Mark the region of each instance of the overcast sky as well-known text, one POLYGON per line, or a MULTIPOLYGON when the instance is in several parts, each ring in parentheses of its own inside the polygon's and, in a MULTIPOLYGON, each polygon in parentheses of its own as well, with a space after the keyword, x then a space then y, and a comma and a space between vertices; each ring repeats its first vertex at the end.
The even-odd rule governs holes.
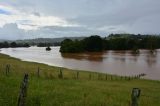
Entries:
POLYGON ((21 39, 32 38, 45 37, 53 38, 71 36, 86 36, 93 35, 98 34, 96 35, 106 36, 111 33, 132 33, 139 34, 137 33, 146 34, 160 34, 160 0, 0 0, 0 39, 21 39))

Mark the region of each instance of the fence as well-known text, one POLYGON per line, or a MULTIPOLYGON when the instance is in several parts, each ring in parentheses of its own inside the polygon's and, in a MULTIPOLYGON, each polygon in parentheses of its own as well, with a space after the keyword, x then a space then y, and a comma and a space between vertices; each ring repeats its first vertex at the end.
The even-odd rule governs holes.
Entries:
MULTIPOLYGON (((86 72, 87 75, 88 73, 88 80, 93 80, 93 79, 110 81, 119 80, 121 81, 122 80, 128 81, 136 79, 140 79, 142 77, 146 75, 144 73, 132 76, 123 76, 111 75, 99 73, 86 72)), ((18 99, 18 106, 25 106, 26 104, 27 93, 28 83, 29 75, 27 74, 25 74, 22 82, 20 87, 20 91, 18 99)), ((130 105, 133 106, 138 106, 138 100, 140 96, 141 90, 138 88, 133 88, 131 95, 131 101, 130 105)), ((59 69, 58 73, 57 78, 62 79, 64 79, 64 75, 63 71, 64 72, 62 68, 59 68, 59 69)), ((9 76, 11 69, 11 65, 7 64, 5 68, 5 72, 6 76, 9 76)), ((39 79, 41 76, 41 71, 45 69, 38 67, 35 73, 36 73, 35 76, 37 76, 39 79)), ((74 78, 78 80, 79 78, 80 80, 81 72, 77 71, 78 72, 73 72, 75 73, 75 77, 74 78)))

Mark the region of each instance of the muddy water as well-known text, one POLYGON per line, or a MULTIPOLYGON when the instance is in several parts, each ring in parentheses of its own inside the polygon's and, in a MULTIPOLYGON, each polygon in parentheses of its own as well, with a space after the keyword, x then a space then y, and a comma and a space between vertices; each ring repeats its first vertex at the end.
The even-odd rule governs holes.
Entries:
POLYGON ((152 54, 147 50, 140 50, 140 54, 136 55, 134 53, 133 55, 131 51, 108 51, 100 53, 89 53, 69 54, 63 54, 59 53, 59 47, 52 47, 52 51, 45 51, 45 48, 32 47, 28 48, 13 48, 1 49, 1 53, 7 54, 13 57, 19 58, 23 60, 36 62, 43 63, 51 65, 64 67, 73 69, 84 70, 90 71, 107 73, 121 75, 135 75, 139 74, 144 73, 146 74, 145 78, 149 79, 160 80, 160 50, 156 50, 158 51, 154 54, 152 54))

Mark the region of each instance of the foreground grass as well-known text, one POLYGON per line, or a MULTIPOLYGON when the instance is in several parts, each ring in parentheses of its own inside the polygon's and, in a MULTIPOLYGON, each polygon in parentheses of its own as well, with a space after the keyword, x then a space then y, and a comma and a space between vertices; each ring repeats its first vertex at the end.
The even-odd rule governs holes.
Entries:
POLYGON ((105 75, 101 73, 101 80, 97 80, 99 74, 80 71, 79 75, 79 79, 75 79, 76 73, 77 70, 72 70, 63 68, 63 74, 64 78, 59 80, 58 75, 60 68, 37 63, 21 61, 18 59, 13 58, 6 55, 0 54, 0 106, 13 106, 17 105, 18 96, 20 89, 20 84, 23 78, 24 73, 29 73, 29 86, 27 94, 27 106, 84 106, 129 106, 130 102, 131 92, 132 88, 137 87, 141 89, 142 91, 140 98, 140 106, 160 106, 160 81, 142 80, 135 79, 133 80, 105 80, 105 75), (5 75, 5 70, 6 64, 10 64, 11 68, 10 72, 8 76, 5 75), (37 76, 37 68, 40 67, 40 77, 37 76))

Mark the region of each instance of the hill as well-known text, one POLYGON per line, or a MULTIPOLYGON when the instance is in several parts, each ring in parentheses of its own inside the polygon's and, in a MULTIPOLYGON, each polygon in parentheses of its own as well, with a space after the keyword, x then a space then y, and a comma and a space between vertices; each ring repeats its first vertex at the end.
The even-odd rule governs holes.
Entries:
POLYGON ((18 43, 27 43, 31 45, 35 45, 41 43, 48 43, 52 44, 55 43, 59 43, 63 41, 64 39, 68 39, 77 40, 75 39, 81 40, 85 38, 86 37, 64 37, 60 38, 41 38, 31 39, 17 40, 15 41, 18 43))

